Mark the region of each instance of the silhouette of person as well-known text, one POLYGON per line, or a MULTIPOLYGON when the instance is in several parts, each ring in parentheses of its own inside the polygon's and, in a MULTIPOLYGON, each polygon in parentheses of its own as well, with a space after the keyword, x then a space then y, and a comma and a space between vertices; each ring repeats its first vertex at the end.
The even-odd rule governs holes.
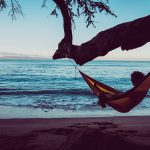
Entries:
MULTIPOLYGON (((98 100, 98 104, 103 108, 107 107, 106 106, 106 101, 109 101, 121 96, 122 96, 123 93, 121 93, 113 95, 103 92, 101 92, 98 97, 99 99, 98 100)), ((135 86, 145 77, 145 74, 141 72, 137 71, 134 71, 131 75, 131 81, 134 87, 135 86)))
POLYGON ((131 75, 131 81, 134 87, 135 86, 145 77, 145 74, 141 72, 137 71, 134 71, 131 75))

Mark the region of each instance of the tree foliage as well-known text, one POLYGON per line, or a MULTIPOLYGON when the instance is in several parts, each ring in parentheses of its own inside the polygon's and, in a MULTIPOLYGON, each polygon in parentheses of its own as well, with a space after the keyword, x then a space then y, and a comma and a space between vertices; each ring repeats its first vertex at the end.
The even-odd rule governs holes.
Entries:
POLYGON ((0 10, 2 10, 7 7, 6 1, 4 0, 0 0, 0 10))
MULTIPOLYGON (((108 1, 110 0, 65 0, 66 6, 67 4, 69 14, 72 21, 73 22, 74 22, 74 18, 76 17, 80 17, 81 16, 85 17, 85 22, 87 25, 87 27, 90 25, 96 26, 94 24, 94 19, 96 14, 99 13, 103 12, 103 11, 107 13, 105 14, 109 14, 113 16, 117 17, 110 9, 109 5, 108 7, 108 1)), ((51 15, 59 16, 58 15, 59 6, 57 4, 56 7, 52 10, 51 15)), ((48 0, 44 0, 42 6, 45 7, 48 0)), ((60 0, 54 0, 54 2, 55 2, 60 0)))
POLYGON ((12 20, 16 20, 16 15, 22 15, 23 17, 23 13, 22 8, 19 2, 20 1, 14 0, 10 0, 8 1, 4 0, 0 0, 0 9, 1 11, 6 8, 9 7, 10 7, 9 15, 11 16, 12 20))
MULTIPOLYGON (((64 1, 66 5, 68 8, 69 15, 73 23, 75 17, 79 17, 81 16, 85 17, 85 22, 88 28, 89 24, 90 25, 96 26, 94 24, 94 20, 95 16, 97 13, 106 12, 106 14, 109 14, 116 17, 116 15, 111 11, 109 6, 108 5, 109 0, 43 0, 42 7, 47 7, 48 4, 52 5, 51 4, 51 1, 56 3, 54 4, 56 4, 52 11, 49 13, 52 15, 58 16, 58 11, 60 7, 57 3, 59 1, 64 1), (50 3, 48 3, 49 1, 50 3)), ((13 20, 15 20, 17 15, 23 15, 22 7, 21 6, 19 0, 0 0, 0 10, 2 10, 8 7, 10 8, 9 13, 9 14, 13 20)))

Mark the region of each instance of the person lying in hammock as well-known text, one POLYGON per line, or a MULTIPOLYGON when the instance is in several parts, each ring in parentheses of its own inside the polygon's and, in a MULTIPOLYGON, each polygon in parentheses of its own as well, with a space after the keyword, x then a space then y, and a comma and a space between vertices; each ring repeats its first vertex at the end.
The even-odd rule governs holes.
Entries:
MULTIPOLYGON (((103 92, 101 92, 101 94, 100 92, 98 96, 99 100, 98 98, 98 104, 103 108, 107 107, 106 106, 106 102, 110 101, 114 99, 116 99, 122 96, 124 93, 122 92, 118 94, 116 94, 114 95, 103 92)), ((131 81, 134 87, 135 86, 145 77, 145 74, 141 72, 137 71, 134 71, 131 75, 131 81)))

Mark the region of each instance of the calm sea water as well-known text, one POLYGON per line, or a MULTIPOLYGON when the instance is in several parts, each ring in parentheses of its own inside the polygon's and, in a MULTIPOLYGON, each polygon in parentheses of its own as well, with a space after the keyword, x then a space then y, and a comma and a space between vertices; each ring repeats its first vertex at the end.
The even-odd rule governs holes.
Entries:
MULTIPOLYGON (((58 61, 50 60, 0 60, 0 105, 7 106, 19 107, 23 107, 31 109, 41 109, 44 111, 60 110, 69 111, 79 111, 81 112, 86 111, 90 112, 95 111, 101 111, 97 104, 97 97, 92 93, 87 85, 78 72, 76 72, 76 80, 75 77, 75 69, 69 61, 65 60, 56 60, 58 61)), ((136 70, 144 72, 146 75, 150 70, 150 61, 98 61, 93 61, 79 68, 85 73, 96 79, 109 85, 122 91, 126 91, 132 87, 130 80, 130 74, 136 70)), ((149 110, 150 106, 150 91, 146 97, 143 102, 138 105, 134 110, 139 110, 143 111, 145 110, 149 110)), ((104 110, 109 112, 112 108, 108 107, 104 110)))

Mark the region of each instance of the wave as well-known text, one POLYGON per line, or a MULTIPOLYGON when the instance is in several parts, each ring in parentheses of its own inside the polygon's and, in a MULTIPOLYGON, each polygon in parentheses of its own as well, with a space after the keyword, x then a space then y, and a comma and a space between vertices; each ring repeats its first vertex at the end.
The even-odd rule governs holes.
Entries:
MULTIPOLYGON (((90 96, 94 96, 94 95, 90 90, 76 89, 72 89, 66 90, 68 89, 62 90, 47 90, 31 91, 18 91, 15 89, 0 89, 0 95, 3 96, 4 94, 4 96, 8 95, 6 96, 13 95, 55 95, 59 94, 66 95, 75 95, 90 96)), ((150 98, 149 92, 147 96, 146 97, 146 98, 150 98)))
POLYGON ((0 88, 0 91, 8 91, 12 90, 13 91, 18 89, 8 88, 0 88))
POLYGON ((73 95, 87 95, 92 96, 93 94, 91 91, 87 90, 81 90, 83 89, 79 90, 75 89, 72 89, 68 90, 47 90, 33 91, 3 91, 1 92, 0 90, 0 94, 1 96, 4 95, 36 95, 51 94, 58 94, 73 95))

